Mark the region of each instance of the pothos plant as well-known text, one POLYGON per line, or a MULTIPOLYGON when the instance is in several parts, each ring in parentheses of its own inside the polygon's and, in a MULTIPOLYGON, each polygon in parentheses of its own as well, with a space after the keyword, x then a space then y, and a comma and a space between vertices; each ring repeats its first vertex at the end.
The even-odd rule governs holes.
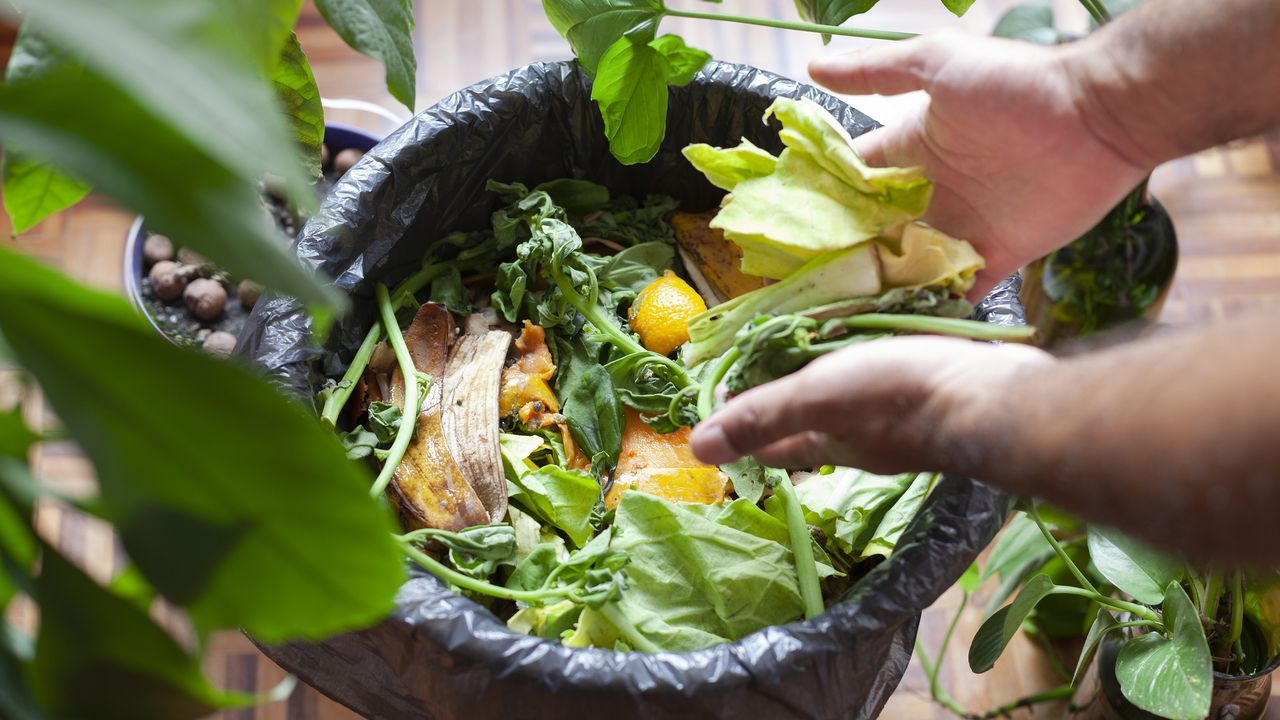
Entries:
MULTIPOLYGON (((0 717, 24 719, 53 717, 194 718, 261 699, 214 688, 201 673, 201 655, 213 631, 239 627, 265 643, 320 638, 384 618, 405 575, 390 513, 369 497, 366 473, 346 459, 342 444, 307 409, 281 395, 246 368, 173 346, 153 333, 122 298, 82 286, 7 246, 0 249, 0 359, 20 377, 25 397, 38 385, 64 427, 29 428, 20 403, 0 410, 0 615, 21 594, 39 609, 36 633, 0 620, 0 717), (89 575, 33 526, 38 503, 61 503, 111 523, 128 555, 123 570, 105 583, 89 575), (54 440, 73 440, 93 463, 99 482, 94 497, 64 497, 40 483, 27 459, 38 444, 54 440), (148 613, 160 600, 183 611, 191 632, 171 636, 148 613)), ((258 194, 265 177, 298 208, 314 208, 313 180, 324 123, 314 79, 293 33, 302 0, 9 0, 0 3, 0 17, 22 25, 0 94, 5 205, 18 233, 78 201, 93 187, 148 219, 148 224, 224 265, 305 300, 320 323, 344 309, 344 299, 285 252, 258 194)), ((316 0, 328 23, 355 48, 385 61, 390 92, 412 106, 414 67, 409 0, 316 0)))

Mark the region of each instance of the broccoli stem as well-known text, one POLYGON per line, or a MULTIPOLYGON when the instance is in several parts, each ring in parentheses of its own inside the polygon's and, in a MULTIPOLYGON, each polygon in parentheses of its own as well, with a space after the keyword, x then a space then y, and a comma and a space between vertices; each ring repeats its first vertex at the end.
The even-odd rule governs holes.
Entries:
POLYGON ((375 499, 384 492, 407 449, 411 441, 422 402, 421 394, 416 370, 400 329, 386 286, 378 282, 375 291, 382 323, 395 354, 403 377, 405 394, 400 425, 387 457, 371 489, 371 494, 375 499))
POLYGON ((985 322, 965 319, 890 313, 866 313, 826 321, 823 328, 832 327, 915 332, 964 337, 977 340, 992 340, 1012 342, 1030 342, 1036 337, 1034 326, 1013 326, 997 325, 985 322))
POLYGON ((765 471, 773 477, 773 488, 783 506, 792 551, 796 566, 798 584, 804 607, 805 618, 810 619, 820 615, 825 609, 821 593, 808 527, 804 519, 802 507, 791 482, 785 471, 770 468, 765 471))

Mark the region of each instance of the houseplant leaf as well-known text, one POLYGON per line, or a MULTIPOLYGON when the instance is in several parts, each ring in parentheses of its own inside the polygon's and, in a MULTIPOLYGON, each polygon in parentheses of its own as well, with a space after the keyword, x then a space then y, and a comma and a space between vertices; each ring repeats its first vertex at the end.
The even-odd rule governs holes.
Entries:
POLYGON ((1164 601, 1164 589, 1172 582, 1181 580, 1183 573, 1183 564, 1172 558, 1118 532, 1098 526, 1091 525, 1088 530, 1088 545, 1091 558, 1101 575, 1118 588, 1140 602, 1150 605, 1156 605, 1164 601))
POLYGON ((1054 26, 1054 15, 1051 5, 1036 2, 1013 6, 1001 16, 992 32, 993 36, 1045 45, 1059 44, 1062 38, 1054 26))
POLYGON ((35 376, 69 432, 96 465, 104 513, 115 524, 132 559, 160 592, 187 609, 199 629, 240 626, 267 643, 298 637, 318 638, 373 622, 388 611, 404 575, 390 517, 367 493, 369 477, 345 457, 340 442, 299 405, 278 395, 271 386, 242 367, 172 345, 150 330, 122 298, 79 286, 37 262, 10 250, 0 250, 0 326, 22 364, 35 376))
MULTIPOLYGON (((212 2, 205 0, 175 3, 164 0, 16 0, 15 4, 35 30, 51 42, 84 54, 85 66, 129 95, 135 103, 241 177, 257 179, 269 172, 283 178, 282 187, 292 204, 309 211, 317 203, 266 80, 288 36, 288 26, 280 22, 285 18, 296 20, 300 0, 261 0, 257 2, 212 2)), ((95 111, 86 101, 77 112, 95 111)), ((125 137, 147 137, 136 129, 125 137)))
MULTIPOLYGON (((852 16, 866 12, 876 5, 879 0, 795 0, 796 9, 801 18, 812 23, 837 26, 842 24, 852 16)), ((831 34, 824 33, 822 36, 824 44, 830 43, 831 34)))
MULTIPOLYGON (((25 232, 47 217, 79 202, 91 190, 88 185, 66 174, 46 161, 22 155, 21 148, 9 143, 5 149, 2 166, 4 206, 10 217, 15 235, 25 232)), ((19 32, 6 69, 5 86, 18 86, 36 81, 58 67, 79 66, 80 62, 53 47, 24 26, 19 32)))
POLYGON ((1210 651, 1199 615, 1185 592, 1177 582, 1170 582, 1164 592, 1163 622, 1169 633, 1151 632, 1126 641, 1117 655, 1115 673, 1124 697, 1140 708, 1171 720, 1198 720, 1209 714, 1212 691, 1213 673, 1210 651))
POLYGON ((943 5, 951 12, 958 17, 963 16, 976 0, 941 0, 943 5))
POLYGON ((993 614, 980 627, 971 644, 968 657, 970 666, 974 673, 983 673, 990 669, 1036 605, 1053 591, 1055 585, 1048 575, 1040 574, 1029 579, 1012 603, 993 614))
POLYGON ((997 577, 1000 581, 988 601, 985 613, 988 617, 1006 601, 1027 578, 1043 568, 1046 562, 1056 555, 1033 520, 1024 513, 1018 513, 1009 523, 1000 537, 987 560, 982 576, 984 582, 991 577, 997 577))
POLYGON ((414 18, 412 0, 316 0, 316 6, 326 21, 350 47, 384 63, 386 86, 393 96, 412 111, 415 105, 416 60, 413 45, 414 18))
POLYGON ((1118 623, 1106 608, 1098 607, 1096 616, 1088 631, 1071 681, 1072 685, 1078 687, 1093 656, 1107 633, 1114 629, 1118 623))
POLYGON ((646 43, 654 38, 664 9, 663 0, 543 0, 543 8, 549 20, 559 34, 567 40, 576 56, 589 73, 595 74, 601 59, 612 46, 626 35, 646 43))
POLYGON ((42 618, 30 670, 31 692, 41 706, 55 716, 95 717, 105 720, 169 720, 204 717, 220 707, 251 704, 250 696, 225 694, 214 689, 201 673, 199 659, 186 653, 136 605, 105 590, 46 545, 36 589, 42 618))
POLYGON ((274 68, 272 79, 297 143, 303 154, 304 161, 312 177, 319 177, 321 172, 320 154, 325 132, 324 113, 318 88, 308 60, 299 43, 296 35, 291 34, 285 44, 279 61, 274 68))
MULTIPOLYGON (((305 270, 285 247, 275 223, 262 212, 255 177, 239 175, 162 119, 148 112, 118 87, 89 70, 62 67, 36 83, 0 87, 0 130, 6 139, 94 184, 123 205, 146 215, 149 229, 164 233, 212 259, 234 275, 250 276, 314 306, 343 307, 346 298, 305 270), (139 152, 137 137, 147 138, 146 152, 139 152)), ((296 157, 287 135, 282 143, 296 157)))

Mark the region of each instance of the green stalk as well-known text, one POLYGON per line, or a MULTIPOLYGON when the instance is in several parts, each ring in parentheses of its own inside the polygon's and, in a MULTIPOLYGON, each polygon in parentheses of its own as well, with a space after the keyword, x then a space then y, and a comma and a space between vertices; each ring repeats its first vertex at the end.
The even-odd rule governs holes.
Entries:
POLYGON ((1089 590, 1072 586, 1055 585, 1049 594, 1056 595, 1070 595, 1088 598, 1098 603, 1117 610, 1131 613, 1146 620, 1150 626, 1163 629, 1164 627, 1156 613, 1146 606, 1117 599, 1089 590))
POLYGON ((804 606, 806 619, 811 619, 821 614, 825 610, 811 544, 812 540, 803 513, 799 499, 789 478, 784 471, 775 470, 771 468, 767 472, 775 475, 774 490, 783 506, 791 546, 796 567, 798 584, 804 606))
POLYGON ((557 287, 568 302, 576 310, 614 345, 626 354, 640 354, 653 356, 656 364, 664 365, 671 373, 670 380, 680 391, 689 386, 691 382, 684 367, 669 358, 650 351, 629 335, 624 332, 608 317, 601 313, 599 306, 585 298, 576 290, 566 276, 557 269, 552 269, 551 276, 557 287))
POLYGON ((1204 583, 1201 581, 1196 572, 1188 563, 1184 567, 1184 572, 1187 579, 1190 590, 1190 598, 1196 608, 1203 608, 1203 597, 1205 590, 1204 583))
POLYGON ((968 604, 970 597, 969 592, 963 592, 961 602, 949 622, 937 652, 937 662, 930 671, 927 671, 931 694, 938 703, 963 717, 968 717, 967 711, 957 703, 941 685, 938 678, 941 666, 955 629, 961 616, 968 604))
POLYGON ((709 418, 714 410, 714 398, 715 388, 728 373, 741 354, 736 346, 730 348, 719 360, 715 368, 704 376, 699 387, 697 401, 697 408, 700 420, 705 420, 709 418))
POLYGON ((1081 4, 1094 20, 1096 24, 1100 26, 1110 21, 1111 17, 1105 6, 1101 0, 1080 0, 1081 4))
POLYGON ((611 602, 600 607, 599 612, 616 628, 631 647, 642 652, 651 653, 661 652, 661 648, 645 637, 616 604, 611 602))
POLYGON ((824 327, 835 325, 848 328, 917 332, 964 337, 977 340, 994 340, 1010 342, 1031 342, 1036 334, 1035 326, 1007 326, 966 319, 887 313, 865 313, 823 322, 824 327))
POLYGON ((1068 683, 1057 687, 1010 702, 980 714, 968 716, 972 720, 993 720, 1004 717, 1011 717, 1013 712, 1020 709, 1028 709, 1037 704, 1067 699, 1071 698, 1075 692, 1075 688, 1068 683))
POLYGON ((1223 590, 1223 581, 1222 574, 1219 570, 1211 569, 1206 582, 1204 601, 1204 605, 1201 609, 1201 614, 1211 619, 1216 621, 1218 608, 1223 590))
POLYGON ((1098 597, 1103 597, 1072 560, 1049 530, 1039 515, 1034 502, 1030 506, 1028 513, 1036 524, 1051 547, 1080 583, 1081 587, 1098 597))
POLYGON ((1231 602, 1231 612, 1229 636, 1230 642, 1235 652, 1237 668, 1240 674, 1244 673, 1243 663, 1244 659, 1242 640, 1244 604, 1244 583, 1243 572, 1236 570, 1233 574, 1233 582, 1231 602))
POLYGON ((917 34, 858 28, 851 28, 796 21, 791 21, 718 13, 712 13, 665 8, 661 14, 666 16, 730 22, 821 34, 884 40, 903 40, 913 38, 917 34))
POLYGON ((331 427, 336 427, 338 416, 365 370, 376 345, 381 340, 382 328, 381 323, 375 322, 370 328, 338 385, 326 400, 321 413, 321 419, 331 427))
POLYGON ((399 535, 394 535, 405 554, 434 576, 454 586, 477 593, 501 599, 540 604, 545 604, 550 600, 563 598, 568 594, 565 589, 557 588, 550 590, 514 590, 471 577, 452 569, 419 550, 411 540, 399 535))
POLYGON ((388 455, 370 492, 375 499, 383 494, 411 441, 421 406, 420 390, 416 370, 400 329, 386 286, 380 283, 374 287, 382 323, 395 354, 403 377, 405 392, 400 425, 388 455))

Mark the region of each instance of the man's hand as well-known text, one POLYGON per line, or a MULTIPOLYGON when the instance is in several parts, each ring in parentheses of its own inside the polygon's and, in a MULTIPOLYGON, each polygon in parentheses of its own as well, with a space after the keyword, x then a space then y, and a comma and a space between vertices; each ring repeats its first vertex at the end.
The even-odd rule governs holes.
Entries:
POLYGON ((935 195, 925 220, 947 233, 971 241, 988 262, 971 295, 979 298, 1014 270, 1084 234, 1152 169, 1100 139, 1116 135, 1100 125, 1108 115, 1091 106, 1090 88, 1097 67, 1081 53, 1068 48, 1046 48, 1010 41, 946 32, 815 61, 809 68, 814 80, 840 93, 893 95, 923 89, 929 96, 910 120, 857 137, 855 147, 871 165, 922 165, 935 184, 935 195))
POLYGON ((1004 381, 1026 369, 1054 362, 1050 355, 1029 346, 987 344, 942 337, 905 337, 879 340, 845 349, 815 361, 797 373, 742 393, 693 430, 692 449, 705 463, 724 464, 749 453, 766 465, 781 467, 813 467, 824 464, 851 466, 880 473, 957 469, 956 452, 966 451, 952 439, 966 437, 965 424, 974 405, 1002 397, 1004 381))

